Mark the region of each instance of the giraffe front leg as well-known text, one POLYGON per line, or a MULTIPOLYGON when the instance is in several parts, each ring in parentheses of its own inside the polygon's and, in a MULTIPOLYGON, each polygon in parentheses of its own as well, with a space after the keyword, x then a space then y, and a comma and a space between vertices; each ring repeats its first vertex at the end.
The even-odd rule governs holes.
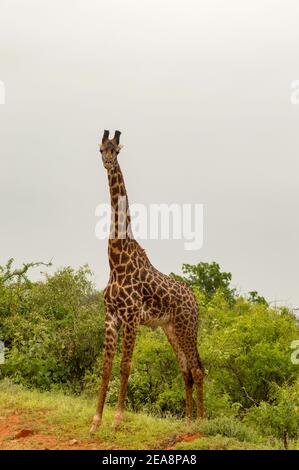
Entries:
POLYGON ((123 335, 122 347, 121 372, 121 381, 118 400, 116 413, 113 428, 117 430, 121 422, 123 415, 128 381, 131 369, 131 364, 137 331, 137 326, 125 325, 123 335))
POLYGON ((106 395, 110 378, 113 360, 115 354, 117 342, 118 330, 118 325, 116 319, 109 315, 105 322, 105 336, 104 357, 102 377, 99 393, 97 406, 90 431, 91 434, 95 433, 97 429, 101 422, 106 395))

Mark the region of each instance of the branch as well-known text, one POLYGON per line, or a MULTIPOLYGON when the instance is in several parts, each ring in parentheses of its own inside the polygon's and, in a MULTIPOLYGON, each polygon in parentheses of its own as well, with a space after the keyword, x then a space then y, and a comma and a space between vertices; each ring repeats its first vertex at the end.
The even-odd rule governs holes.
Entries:
POLYGON ((11 258, 8 262, 5 267, 6 271, 3 276, 3 281, 4 283, 10 280, 15 277, 17 277, 19 282, 22 279, 26 281, 28 281, 26 274, 30 268, 33 268, 39 266, 45 266, 47 267, 52 266, 52 259, 47 263, 43 262, 39 262, 23 263, 23 267, 22 268, 11 271, 11 267, 13 263, 14 260, 11 258))

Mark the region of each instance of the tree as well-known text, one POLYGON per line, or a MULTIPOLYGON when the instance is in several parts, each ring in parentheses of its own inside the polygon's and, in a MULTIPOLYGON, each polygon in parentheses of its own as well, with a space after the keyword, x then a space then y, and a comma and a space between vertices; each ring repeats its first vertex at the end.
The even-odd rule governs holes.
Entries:
POLYGON ((224 295, 225 299, 231 304, 234 302, 235 294, 235 289, 231 288, 230 284, 232 276, 230 272, 222 272, 219 265, 215 262, 209 263, 205 262, 201 262, 196 265, 184 264, 183 265, 182 269, 184 276, 179 276, 172 273, 170 274, 178 280, 185 283, 192 288, 198 288, 205 296, 206 302, 210 301, 217 291, 221 291, 224 295))
POLYGON ((249 302, 261 304, 268 305, 267 301, 266 300, 263 296, 260 296, 257 291, 251 291, 247 294, 249 294, 248 298, 249 302))
POLYGON ((19 283, 24 282, 30 282, 27 276, 27 272, 32 268, 42 266, 48 267, 52 266, 51 261, 47 263, 41 262, 37 262, 23 263, 22 268, 16 269, 12 269, 13 264, 15 259, 10 258, 5 266, 0 266, 0 282, 4 285, 5 283, 14 282, 15 280, 19 283))

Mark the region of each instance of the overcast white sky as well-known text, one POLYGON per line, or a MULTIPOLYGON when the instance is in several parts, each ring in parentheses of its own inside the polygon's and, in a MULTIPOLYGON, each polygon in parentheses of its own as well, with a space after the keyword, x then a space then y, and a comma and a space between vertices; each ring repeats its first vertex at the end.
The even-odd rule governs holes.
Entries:
POLYGON ((14 256, 18 262, 54 258, 54 266, 71 265, 75 267, 87 262, 95 272, 98 287, 103 287, 108 280, 107 242, 97 240, 94 231, 97 220, 94 213, 98 203, 109 201, 106 173, 98 157, 97 144, 104 128, 120 129, 125 147, 119 158, 125 177, 130 203, 203 203, 205 207, 205 240, 200 251, 185 251, 183 241, 148 241, 142 242, 154 265, 163 272, 179 271, 183 262, 217 261, 223 269, 232 272, 234 285, 243 292, 255 289, 271 300, 299 307, 298 273, 299 259, 298 247, 299 231, 298 205, 299 187, 299 106, 290 103, 290 83, 299 77, 299 3, 295 0, 108 0, 47 0, 0 0, 0 79, 6 87, 6 103, 0 106, 0 212, 0 263, 14 256))

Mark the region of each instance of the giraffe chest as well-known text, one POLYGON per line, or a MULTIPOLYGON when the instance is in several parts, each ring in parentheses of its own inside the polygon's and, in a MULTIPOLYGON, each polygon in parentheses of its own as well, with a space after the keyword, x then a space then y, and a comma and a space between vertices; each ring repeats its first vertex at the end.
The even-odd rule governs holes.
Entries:
POLYGON ((162 305, 159 298, 150 296, 144 296, 137 285, 132 284, 125 286, 121 286, 116 283, 110 283, 105 290, 105 303, 114 310, 121 321, 127 321, 130 316, 138 317, 139 323, 145 325, 155 328, 160 325, 170 322, 172 309, 169 305, 162 305))
POLYGON ((123 311, 127 309, 131 310, 140 308, 142 301, 140 293, 135 285, 131 284, 123 286, 119 285, 117 282, 113 282, 107 286, 105 294, 105 302, 111 305, 119 311, 123 311))

